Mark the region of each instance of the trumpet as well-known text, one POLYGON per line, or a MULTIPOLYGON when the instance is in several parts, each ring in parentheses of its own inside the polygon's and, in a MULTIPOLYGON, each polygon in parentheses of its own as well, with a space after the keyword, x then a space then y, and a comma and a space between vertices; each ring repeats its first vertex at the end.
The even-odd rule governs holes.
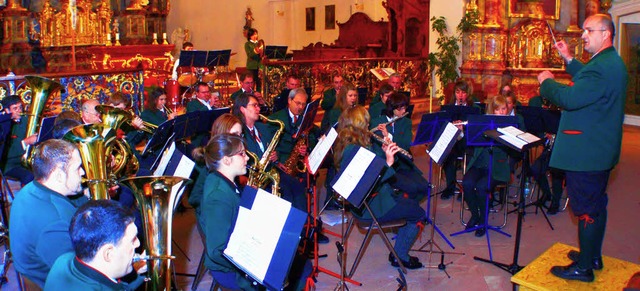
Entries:
MULTIPOLYGON (((389 144, 383 137, 372 132, 370 132, 371 136, 383 145, 385 145, 389 144)), ((403 155, 407 158, 409 159, 413 159, 413 157, 411 153, 410 153, 406 150, 400 147, 398 147, 399 151, 397 152, 403 155)))
MULTIPOLYGON (((399 116, 395 116, 389 120, 389 121, 385 123, 381 123, 382 125, 386 126, 393 123, 399 119, 400 119, 408 115, 409 113, 410 112, 405 112, 403 115, 399 116)), ((378 126, 374 127, 375 128, 370 129, 370 133, 371 131, 372 133, 376 131, 378 126)))
POLYGON ((165 111, 166 114, 169 115, 173 114, 174 113, 173 110, 172 110, 165 105, 163 105, 163 107, 165 111))

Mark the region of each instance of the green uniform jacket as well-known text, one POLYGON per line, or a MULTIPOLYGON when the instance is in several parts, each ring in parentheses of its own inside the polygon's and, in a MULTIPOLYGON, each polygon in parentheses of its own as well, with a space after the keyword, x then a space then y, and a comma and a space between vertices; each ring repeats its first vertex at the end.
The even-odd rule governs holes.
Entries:
POLYGON ((334 107, 336 100, 337 93, 335 89, 331 88, 332 89, 325 90, 323 94, 323 99, 322 99, 320 104, 321 108, 325 110, 326 111, 330 110, 334 107))
POLYGON ((373 119, 381 116, 384 109, 386 109, 386 104, 380 101, 379 101, 375 103, 371 103, 369 107, 368 112, 370 116, 371 120, 373 120, 373 119))
POLYGON ((238 214, 240 202, 240 194, 235 184, 222 175, 218 171, 213 171, 207 176, 204 187, 205 191, 201 204, 201 208, 202 224, 206 241, 206 250, 207 254, 205 262, 205 266, 210 270, 225 272, 236 272, 236 280, 240 287, 245 290, 250 288, 250 282, 245 279, 243 273, 238 269, 227 259, 223 256, 223 252, 226 247, 231 234, 235 225, 238 214))
MULTIPOLYGON (((502 148, 498 147, 492 147, 493 151, 492 160, 492 169, 491 167, 492 175, 492 179, 503 182, 508 182, 510 179, 510 169, 508 161, 508 156, 506 152, 502 148)), ((490 154, 484 151, 488 151, 490 147, 475 147, 473 155, 467 163, 467 170, 471 169, 474 165, 480 168, 487 168, 488 170, 489 165, 475 165, 479 157, 483 154, 490 154)))
MULTIPOLYGON (((284 163, 289 157, 293 149, 296 142, 293 138, 293 134, 295 134, 294 125, 289 115, 289 109, 285 108, 269 116, 270 119, 276 119, 282 121, 284 124, 284 131, 278 144, 276 148, 278 154, 278 158, 279 162, 284 163)), ((311 151, 317 142, 317 127, 310 129, 308 136, 309 140, 309 144, 307 145, 308 151, 311 151)), ((297 121, 297 126, 300 126, 302 119, 302 114, 297 121)), ((274 133, 278 128, 274 125, 270 125, 274 133)))
POLYGON ((71 252, 60 256, 56 261, 48 275, 44 289, 45 291, 72 290, 84 291, 87 290, 105 291, 110 290, 134 290, 140 286, 144 281, 143 277, 139 276, 130 284, 120 281, 116 283, 97 270, 85 264, 75 257, 75 253, 71 252))
POLYGON ((567 72, 572 75, 573 87, 561 84, 552 79, 545 80, 541 85, 540 92, 546 98, 563 109, 556 139, 550 162, 551 167, 572 171, 600 171, 612 169, 619 161, 622 137, 622 126, 624 118, 624 103, 626 98, 628 77, 625 64, 612 46, 595 55, 586 65, 574 59, 567 67, 567 72))
POLYGON ((26 136, 27 122, 26 118, 21 118, 20 122, 16 123, 12 121, 11 132, 7 139, 7 143, 5 146, 5 152, 1 162, 0 163, 3 172, 7 172, 9 170, 13 168, 22 166, 21 162, 21 158, 25 151, 22 146, 22 141, 26 136))
POLYGON ((247 56, 246 68, 249 70, 258 70, 261 65, 261 59, 260 55, 256 54, 254 50, 257 44, 247 41, 244 46, 245 51, 247 56))
POLYGON ((341 110, 338 108, 333 107, 335 108, 329 109, 331 110, 326 111, 321 122, 321 131, 326 134, 328 132, 329 128, 334 126, 338 121, 339 117, 341 114, 341 110))
POLYGON ((89 200, 83 196, 73 200, 53 191, 34 180, 21 189, 13 202, 10 217, 10 241, 14 264, 16 270, 26 276, 40 286, 44 286, 45 280, 50 269, 59 256, 73 250, 69 233, 70 220, 78 207, 89 200))
POLYGON ((148 122, 155 125, 159 125, 168 120, 167 115, 163 112, 159 110, 144 110, 140 115, 141 119, 146 122, 148 122))
MULTIPOLYGON (((395 206, 396 202, 395 198, 396 194, 394 190, 389 183, 385 182, 395 174, 394 168, 385 167, 382 172, 380 178, 372 191, 367 198, 370 207, 375 216, 379 217, 383 216, 395 206)), ((362 219, 371 219, 371 216, 364 205, 361 207, 352 209, 352 213, 362 219)), ((386 160, 386 158, 379 146, 373 145, 368 148, 368 149, 374 152, 377 156, 386 160)), ((343 170, 348 166, 347 162, 343 159, 340 163, 340 169, 343 170)), ((348 145, 343 152, 347 152, 356 145, 348 145)))
POLYGON ((198 100, 197 99, 193 99, 195 100, 192 100, 187 103, 186 110, 187 113, 198 111, 207 111, 210 109, 207 107, 198 100))

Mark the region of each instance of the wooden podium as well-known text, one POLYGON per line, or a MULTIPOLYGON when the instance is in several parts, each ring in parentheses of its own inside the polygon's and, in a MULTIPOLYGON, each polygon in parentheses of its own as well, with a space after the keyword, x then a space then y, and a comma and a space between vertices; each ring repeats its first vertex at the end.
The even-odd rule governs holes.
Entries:
POLYGON ((560 243, 555 243, 552 247, 547 250, 510 279, 512 283, 520 285, 520 290, 623 290, 627 284, 629 280, 636 272, 640 272, 640 265, 603 255, 604 269, 600 271, 594 271, 595 275, 595 281, 590 283, 562 279, 557 277, 550 273, 551 266, 562 265, 569 265, 572 261, 567 257, 567 253, 571 250, 577 250, 577 248, 560 243))

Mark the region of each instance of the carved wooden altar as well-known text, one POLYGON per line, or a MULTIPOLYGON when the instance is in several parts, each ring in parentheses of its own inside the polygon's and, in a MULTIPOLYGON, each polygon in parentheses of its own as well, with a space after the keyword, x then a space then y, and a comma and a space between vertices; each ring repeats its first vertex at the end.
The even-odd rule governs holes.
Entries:
POLYGON ((537 76, 542 70, 550 70, 560 82, 569 83, 571 78, 564 70, 564 63, 553 46, 553 41, 549 31, 548 22, 558 42, 563 39, 572 50, 575 58, 582 61, 587 61, 591 55, 584 52, 580 26, 586 17, 602 11, 587 8, 584 17, 580 17, 579 4, 585 4, 589 7, 600 7, 600 2, 596 0, 551 1, 547 0, 511 0, 506 6, 502 0, 468 0, 467 9, 479 11, 480 23, 477 28, 463 35, 461 77, 471 81, 475 91, 480 91, 480 95, 493 96, 498 95, 503 75, 507 74, 513 76, 512 89, 519 101, 526 104, 529 98, 539 95, 539 86, 537 76), (553 2, 558 4, 554 12, 553 2), (560 15, 559 10, 566 12, 560 15))

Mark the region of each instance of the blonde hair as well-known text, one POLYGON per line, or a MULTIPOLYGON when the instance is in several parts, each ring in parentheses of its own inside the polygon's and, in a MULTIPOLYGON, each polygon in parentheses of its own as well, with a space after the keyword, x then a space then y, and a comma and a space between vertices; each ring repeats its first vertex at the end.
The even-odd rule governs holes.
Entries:
POLYGON ((498 95, 494 97, 489 99, 487 104, 486 113, 487 114, 494 114, 495 109, 498 108, 502 106, 506 106, 507 102, 505 97, 501 95, 498 95))
POLYGON ((355 107, 344 110, 340 116, 338 122, 338 137, 334 146, 334 164, 338 170, 342 157, 343 151, 348 145, 352 144, 364 147, 368 147, 371 143, 368 128, 370 120, 370 117, 366 109, 363 106, 357 105, 355 107))

